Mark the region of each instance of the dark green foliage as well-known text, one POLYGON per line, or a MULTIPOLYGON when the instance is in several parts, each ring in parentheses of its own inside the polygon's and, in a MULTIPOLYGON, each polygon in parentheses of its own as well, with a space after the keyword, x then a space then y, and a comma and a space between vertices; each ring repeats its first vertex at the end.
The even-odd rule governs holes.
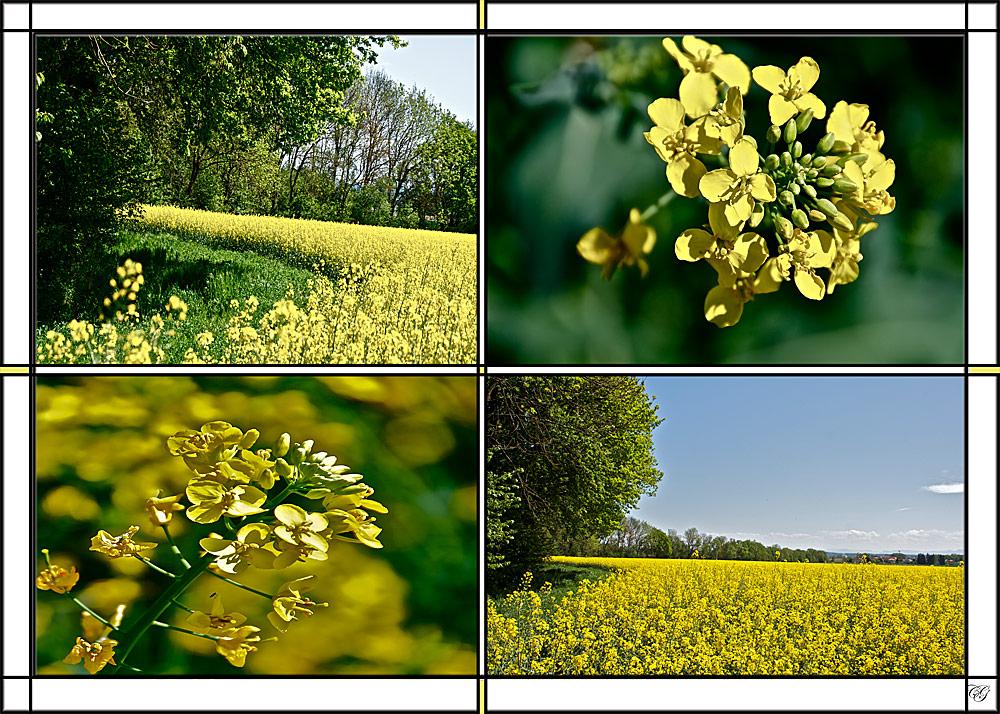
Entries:
POLYGON ((661 475, 652 454, 652 431, 660 422, 651 398, 637 378, 614 376, 561 377, 535 376, 527 377, 494 377, 487 380, 486 428, 487 470, 487 544, 488 562, 498 565, 529 565, 554 552, 557 543, 590 536, 601 538, 610 535, 643 494, 654 494, 661 475))

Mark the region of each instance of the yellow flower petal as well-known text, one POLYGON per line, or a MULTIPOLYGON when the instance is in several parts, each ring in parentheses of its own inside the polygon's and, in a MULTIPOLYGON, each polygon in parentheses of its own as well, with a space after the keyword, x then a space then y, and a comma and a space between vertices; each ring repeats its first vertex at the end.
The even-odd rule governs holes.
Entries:
POLYGON ((732 88, 738 88, 741 94, 746 94, 749 90, 751 77, 749 68, 739 57, 733 54, 721 54, 714 58, 713 67, 713 73, 732 88))
POLYGON ((734 242, 730 256, 737 256, 737 260, 731 260, 735 266, 747 273, 753 273, 763 264, 768 257, 766 242, 760 235, 751 232, 740 235, 734 242))
POLYGON ((718 86, 712 76, 706 73, 690 72, 682 79, 679 90, 680 100, 688 116, 694 118, 703 116, 713 109, 717 103, 718 86))
POLYGON ((798 113, 798 109, 795 104, 789 101, 782 96, 773 93, 769 100, 769 112, 772 123, 780 126, 786 122, 790 118, 798 113))
POLYGON ((577 250, 582 257, 589 262, 600 265, 614 258, 617 241, 601 228, 594 228, 587 231, 577 244, 577 250))
POLYGON ((649 116, 654 124, 672 133, 678 131, 683 125, 685 111, 684 106, 679 100, 671 98, 660 98, 648 105, 647 110, 649 116))
POLYGON ((662 39, 662 44, 664 48, 678 63, 680 67, 685 73, 689 72, 693 69, 693 65, 690 60, 681 50, 670 37, 662 39))
POLYGON ((772 94, 774 94, 780 91, 780 85, 785 81, 786 75, 783 69, 776 66, 770 65, 755 67, 752 71, 753 80, 764 89, 772 94))
POLYGON ((693 56, 702 55, 706 55, 711 56, 721 51, 718 47, 706 41, 691 35, 682 36, 682 45, 684 49, 688 54, 693 56))
MULTIPOLYGON (((820 75, 820 68, 817 62, 811 57, 802 57, 789 71, 789 75, 796 75, 799 77, 801 90, 804 93, 808 92, 814 86, 820 75)), ((816 118, 823 118, 818 116, 816 118)))
POLYGON ((753 289, 755 294, 763 294, 776 292, 787 277, 787 268, 782 265, 783 261, 778 258, 787 258, 787 256, 777 256, 766 261, 762 268, 758 273, 755 279, 753 289))
POLYGON ((814 273, 810 271, 796 268, 794 272, 794 281, 797 287, 803 296, 813 300, 821 300, 825 295, 825 285, 821 279, 814 273))
POLYGON ((815 119, 823 119, 826 115, 826 105, 814 94, 808 93, 794 100, 794 104, 800 112, 812 108, 815 119))
POLYGON ((742 315, 743 303, 736 291, 731 288, 718 286, 711 289, 707 295, 704 306, 706 319, 720 327, 728 327, 736 324, 742 315))
POLYGON ((699 195, 700 182, 706 174, 707 169, 701 161, 688 153, 681 153, 674 156, 667 164, 666 175, 671 186, 676 193, 689 198, 693 198, 699 195))
POLYGON ((759 156, 757 150, 749 141, 741 140, 734 145, 729 153, 729 161, 731 170, 738 176, 744 177, 751 176, 757 172, 759 165, 759 156))
POLYGON ((736 237, 742 227, 743 223, 732 224, 726 219, 725 212, 725 204, 721 203, 710 203, 708 210, 708 217, 710 226, 714 235, 727 240, 736 237))
POLYGON ((689 262, 694 262, 705 258, 710 250, 715 244, 715 237, 701 229, 694 228, 684 231, 677 239, 675 243, 675 254, 678 259, 689 262))
POLYGON ((755 174, 748 179, 751 195, 757 200, 765 202, 770 202, 776 200, 776 186, 771 176, 764 174, 755 174))
POLYGON ((702 176, 699 182, 699 188, 700 192, 705 198, 711 202, 718 202, 722 200, 723 195, 729 192, 738 179, 737 175, 731 170, 727 168, 722 168, 708 172, 702 176))

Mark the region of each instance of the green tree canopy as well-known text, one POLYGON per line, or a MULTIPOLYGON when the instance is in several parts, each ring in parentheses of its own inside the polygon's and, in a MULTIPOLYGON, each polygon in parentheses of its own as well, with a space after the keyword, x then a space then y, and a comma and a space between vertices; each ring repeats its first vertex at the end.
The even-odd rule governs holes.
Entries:
POLYGON ((547 554, 554 533, 562 538, 605 537, 615 531, 643 494, 654 495, 661 475, 652 452, 652 431, 663 421, 656 416, 656 407, 638 378, 620 376, 521 376, 488 378, 487 384, 486 424, 487 516, 505 524, 503 537, 493 537, 488 523, 487 560, 522 564, 547 554), (489 488, 494 481, 504 488, 489 488))

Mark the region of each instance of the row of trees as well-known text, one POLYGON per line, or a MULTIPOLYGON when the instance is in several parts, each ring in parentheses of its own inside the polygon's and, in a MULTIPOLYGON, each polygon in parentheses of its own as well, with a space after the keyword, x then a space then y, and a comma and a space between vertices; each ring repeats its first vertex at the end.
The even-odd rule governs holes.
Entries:
POLYGON ((402 45, 394 36, 370 37, 190 37, 41 37, 36 40, 37 223, 39 284, 38 307, 42 322, 71 316, 74 295, 90 294, 93 282, 104 280, 93 267, 121 217, 133 214, 140 202, 163 203, 239 213, 272 214, 364 222, 475 231, 476 133, 417 89, 405 89, 381 73, 364 74, 365 67, 376 62, 379 47, 402 45))
POLYGON ((803 562, 822 563, 829 562, 826 551, 812 549, 792 549, 775 544, 770 546, 751 540, 738 540, 699 532, 697 528, 689 528, 680 536, 674 528, 664 531, 646 522, 630 516, 623 519, 616 530, 602 538, 569 539, 560 544, 560 552, 567 555, 594 557, 697 558, 702 559, 803 562))
POLYGON ((538 376, 488 377, 486 387, 486 502, 487 566, 494 571, 494 581, 502 581, 548 555, 555 554, 564 542, 609 537, 643 494, 654 495, 661 476, 652 453, 652 432, 661 422, 641 380, 623 376, 538 376))

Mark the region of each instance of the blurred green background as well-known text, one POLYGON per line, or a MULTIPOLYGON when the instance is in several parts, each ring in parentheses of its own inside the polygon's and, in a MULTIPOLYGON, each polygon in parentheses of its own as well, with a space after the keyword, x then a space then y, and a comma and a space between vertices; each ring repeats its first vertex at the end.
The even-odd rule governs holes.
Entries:
MULTIPOLYGON (((674 256, 674 240, 684 230, 707 222, 706 200, 677 197, 650 221, 658 236, 644 281, 635 267, 618 270, 610 282, 600 279, 601 267, 584 262, 574 244, 591 227, 600 226, 613 235, 619 234, 633 206, 643 210, 669 190, 664 163, 641 135, 651 127, 645 107, 657 97, 677 97, 682 72, 661 45, 661 37, 489 37, 486 42, 487 176, 487 359, 489 363, 665 363, 670 364, 757 363, 963 363, 964 355, 963 238, 963 37, 703 37, 742 58, 749 68, 770 63, 786 70, 803 56, 813 56, 822 70, 814 91, 831 110, 838 100, 870 105, 870 117, 885 134, 884 154, 896 162, 896 179, 889 191, 897 200, 895 212, 878 218, 879 228, 863 238, 859 279, 817 303, 804 298, 790 285, 747 304, 740 323, 722 330, 703 319, 704 296, 716 283, 715 271, 707 263, 684 264, 674 256)), ((768 123, 767 92, 753 83, 745 101, 748 132, 761 142, 768 123)), ((814 120, 803 141, 808 153, 825 131, 826 120, 814 120)))
MULTIPOLYGON (((181 633, 152 628, 129 656, 129 664, 155 674, 475 674, 478 625, 477 524, 478 447, 476 377, 160 377, 39 377, 37 391, 37 549, 49 547, 54 565, 78 567, 82 577, 71 593, 108 618, 119 603, 127 603, 125 620, 148 607, 167 585, 167 578, 132 558, 111 559, 89 550, 91 537, 101 528, 117 536, 133 524, 142 526, 135 540, 161 543, 150 558, 163 568, 179 570, 160 530, 151 525, 143 505, 150 496, 182 493, 191 473, 165 450, 166 437, 216 419, 260 431, 259 447, 268 448, 286 430, 294 441, 315 440, 314 451, 326 451, 361 474, 390 513, 378 516, 384 550, 333 541, 329 561, 300 563, 283 570, 250 569, 235 579, 271 594, 287 581, 315 573, 312 600, 331 603, 306 621, 293 622, 277 642, 260 643, 242 671, 215 653, 213 642, 181 633)), ((81 632, 79 607, 52 592, 37 591, 37 662, 39 674, 85 674, 82 666, 61 663, 81 632)), ((243 612, 264 638, 278 634, 265 619, 271 602, 206 574, 182 598, 188 608, 209 611, 212 592, 221 595, 227 611, 243 612)), ((213 526, 193 523, 181 512, 171 520, 171 533, 190 561, 213 526)), ((188 613, 173 607, 164 621, 183 628, 188 613)), ((40 552, 35 554, 39 570, 45 567, 40 552)))

